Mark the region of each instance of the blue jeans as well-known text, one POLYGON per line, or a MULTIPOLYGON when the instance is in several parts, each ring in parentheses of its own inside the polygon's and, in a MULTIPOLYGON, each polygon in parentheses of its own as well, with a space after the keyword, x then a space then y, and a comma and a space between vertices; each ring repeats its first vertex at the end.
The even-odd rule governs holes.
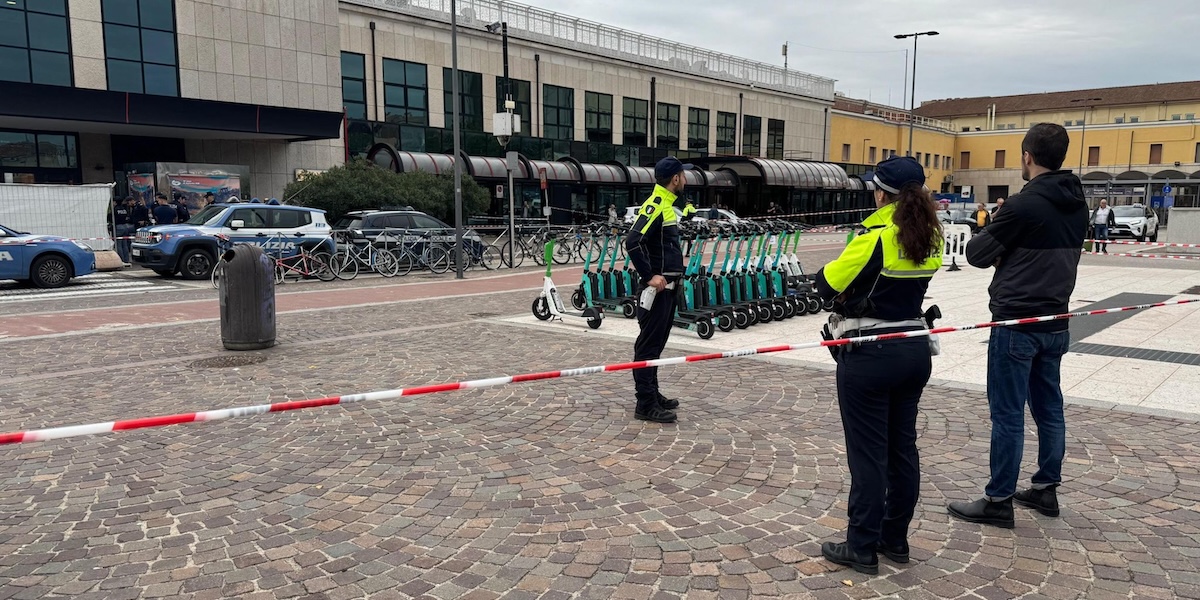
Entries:
MULTIPOLYGON (((1109 240, 1109 228, 1108 224, 1097 224, 1094 225, 1095 232, 1094 237, 1097 242, 1101 240, 1109 240)), ((1106 251, 1108 245, 1104 243, 1097 243, 1096 251, 1106 251)))
POLYGON ((1032 479, 1034 489, 1059 485, 1065 450, 1065 422, 1060 377, 1061 360, 1070 345, 1070 335, 1067 331, 1048 333, 1026 332, 1007 327, 998 327, 991 330, 988 357, 988 397, 992 423, 990 461, 991 479, 985 491, 986 497, 997 502, 1014 495, 1020 472, 1024 442, 1024 411, 1027 403, 1036 425, 1039 443, 1038 468, 1032 479))

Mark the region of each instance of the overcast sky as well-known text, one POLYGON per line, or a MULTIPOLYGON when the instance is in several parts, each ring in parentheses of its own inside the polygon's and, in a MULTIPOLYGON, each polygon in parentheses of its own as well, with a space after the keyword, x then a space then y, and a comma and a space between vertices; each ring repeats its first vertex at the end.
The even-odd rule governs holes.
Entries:
POLYGON ((625 0, 522 0, 536 6, 751 59, 782 65, 781 45, 790 41, 789 68, 836 79, 835 89, 850 96, 900 106, 904 98, 905 48, 912 49, 912 40, 895 40, 893 34, 937 30, 941 35, 919 39, 916 99, 920 101, 942 98, 1016 94, 1200 79, 1200 0, 1150 0, 1135 3, 1112 0, 714 0, 667 1, 625 0))

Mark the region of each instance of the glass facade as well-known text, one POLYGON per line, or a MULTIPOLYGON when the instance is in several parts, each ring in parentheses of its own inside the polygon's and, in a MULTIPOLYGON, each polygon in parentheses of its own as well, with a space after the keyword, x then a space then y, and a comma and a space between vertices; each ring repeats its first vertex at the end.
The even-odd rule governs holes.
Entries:
POLYGON ((108 90, 172 96, 179 96, 174 0, 102 0, 102 8, 108 90))
POLYGON ((649 101, 625 97, 623 101, 623 143, 628 146, 647 146, 649 141, 649 101))
POLYGON ((680 147, 680 109, 679 105, 663 103, 658 103, 656 109, 656 147, 677 151, 680 147))
MULTIPOLYGON (((529 81, 510 79, 511 93, 516 106, 514 113, 519 116, 521 124, 521 131, 518 135, 528 136, 533 134, 531 116, 532 112, 531 91, 531 85, 529 81)), ((497 112, 505 112, 504 104, 505 94, 503 77, 496 77, 497 112)))
MULTIPOLYGON (((460 127, 466 131, 484 131, 483 91, 482 74, 460 70, 460 88, 459 92, 460 102, 460 127)), ((443 75, 445 110, 445 121, 447 128, 451 128, 453 111, 452 98, 452 69, 443 67, 443 75)))
POLYGON ((427 125, 429 121, 427 67, 422 64, 390 59, 383 59, 384 100, 384 118, 387 123, 427 125))
POLYGON ((784 121, 775 119, 768 119, 767 132, 767 158, 772 159, 783 159, 785 146, 784 121))
POLYGON ((0 174, 12 173, 16 182, 33 183, 81 183, 81 172, 79 166, 79 148, 77 136, 70 133, 0 130, 0 174))
POLYGON ((554 140, 572 141, 574 137, 574 89, 547 84, 543 85, 544 108, 544 135, 547 139, 554 140))
POLYGON ((735 113, 723 112, 718 112, 716 130, 717 137, 716 148, 717 154, 731 155, 736 154, 737 115, 735 113))
POLYGON ((365 56, 361 54, 342 52, 341 57, 342 88, 343 106, 348 118, 355 119, 363 119, 367 118, 366 104, 365 56))
POLYGON ((761 117, 747 115, 743 117, 743 129, 742 154, 751 157, 757 157, 761 155, 762 130, 762 121, 761 117))
POLYGON ((0 81, 8 81, 66 86, 73 85, 69 28, 66 0, 0 0, 0 81))
POLYGON ((586 140, 590 142, 598 142, 611 143, 613 138, 612 132, 613 116, 613 95, 592 92, 585 92, 585 128, 586 140))
POLYGON ((707 153, 709 145, 710 124, 709 121, 709 110, 697 108, 688 108, 688 149, 707 153))

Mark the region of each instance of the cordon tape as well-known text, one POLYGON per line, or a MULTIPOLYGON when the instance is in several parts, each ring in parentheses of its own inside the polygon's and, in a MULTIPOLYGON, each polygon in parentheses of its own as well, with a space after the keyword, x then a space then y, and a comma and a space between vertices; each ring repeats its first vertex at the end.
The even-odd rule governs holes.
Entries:
POLYGON ((389 400, 409 396, 502 386, 517 383, 631 370, 647 367, 660 367, 722 359, 872 342, 921 337, 937 334, 1001 327, 1006 327, 1079 317, 1094 316, 1145 309, 1188 304, 1200 302, 1198 298, 1062 314, 911 331, 806 343, 774 346, 668 358, 499 377, 356 394, 162 416, 24 431, 0 434, 0 445, 45 441, 57 439, 187 423, 220 420, 229 418, 368 401, 389 400))

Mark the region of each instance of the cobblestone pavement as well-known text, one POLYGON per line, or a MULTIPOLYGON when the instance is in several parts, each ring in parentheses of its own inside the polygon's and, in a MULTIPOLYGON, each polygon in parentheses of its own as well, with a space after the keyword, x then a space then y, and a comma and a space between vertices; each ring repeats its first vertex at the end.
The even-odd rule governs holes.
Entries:
MULTIPOLYGON (((832 374, 758 359, 693 364, 660 371, 665 390, 683 402, 681 423, 664 427, 632 420, 629 374, 608 374, 0 448, 0 598, 627 598, 1088 598, 1200 598, 1200 423, 1070 406, 1063 518, 1050 519, 1022 510, 1014 531, 950 521, 945 502, 977 497, 986 476, 989 432, 985 396, 976 392, 930 386, 921 404, 922 498, 910 539, 914 561, 904 566, 881 559, 881 576, 867 578, 821 560, 820 541, 841 539, 848 482, 832 374)), ((188 411, 626 360, 629 344, 581 328, 529 329, 500 321, 528 310, 529 292, 280 315, 281 345, 244 356, 263 361, 236 368, 206 368, 196 362, 221 356, 217 323, 194 323, 132 333, 119 331, 0 344, 0 428, 7 430, 188 411)), ((1031 434, 1025 465, 1034 460, 1031 434)))

